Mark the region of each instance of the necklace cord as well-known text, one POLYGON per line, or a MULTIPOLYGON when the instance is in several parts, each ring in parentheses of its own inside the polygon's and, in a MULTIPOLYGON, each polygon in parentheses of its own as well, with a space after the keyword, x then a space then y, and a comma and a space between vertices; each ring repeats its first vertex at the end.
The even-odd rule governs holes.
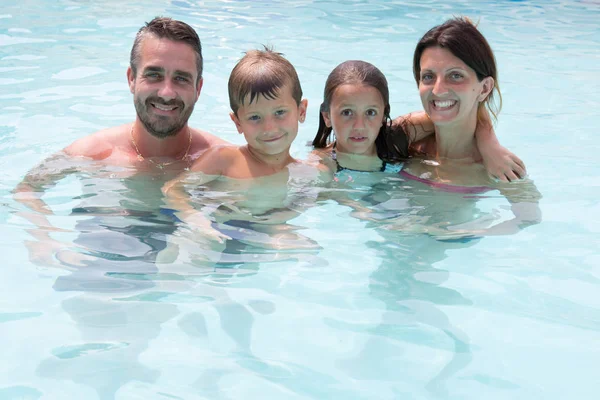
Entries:
POLYGON ((186 159, 188 155, 191 148, 192 138, 191 131, 188 126, 188 145, 186 150, 183 156, 179 159, 173 161, 160 163, 155 161, 151 158, 147 158, 142 155, 135 141, 133 134, 134 125, 132 125, 130 132, 130 137, 132 145, 137 153, 137 157, 139 161, 148 161, 156 166, 161 169, 167 166, 186 159))

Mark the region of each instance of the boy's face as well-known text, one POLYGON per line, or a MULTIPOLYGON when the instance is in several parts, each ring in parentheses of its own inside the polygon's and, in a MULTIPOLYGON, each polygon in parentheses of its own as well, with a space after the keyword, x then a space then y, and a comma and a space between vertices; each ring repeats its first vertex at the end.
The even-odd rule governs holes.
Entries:
POLYGON ((268 99, 260 95, 249 105, 250 95, 245 98, 244 103, 238 110, 236 114, 231 112, 230 116, 236 126, 239 133, 243 134, 248 144, 253 150, 266 155, 275 155, 289 151, 290 147, 298 132, 299 122, 304 122, 306 116, 307 100, 303 99, 298 106, 292 95, 291 84, 286 84, 279 91, 276 98, 268 99))

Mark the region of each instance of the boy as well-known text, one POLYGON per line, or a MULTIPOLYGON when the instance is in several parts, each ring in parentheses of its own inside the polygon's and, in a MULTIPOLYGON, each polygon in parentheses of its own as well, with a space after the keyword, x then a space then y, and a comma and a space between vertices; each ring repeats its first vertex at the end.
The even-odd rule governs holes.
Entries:
MULTIPOLYGON (((299 123, 304 122, 306 116, 307 100, 302 98, 302 91, 295 67, 280 54, 266 48, 247 52, 234 68, 229 79, 228 87, 231 110, 230 116, 240 134, 244 135, 247 144, 243 146, 220 146, 209 149, 196 160, 187 173, 165 184, 163 191, 170 206, 180 211, 177 215, 186 222, 201 226, 221 240, 228 237, 211 229, 210 221, 189 204, 189 196, 183 190, 184 185, 201 185, 222 177, 233 179, 237 190, 242 186, 246 191, 246 198, 234 205, 233 209, 238 212, 241 202, 246 209, 259 210, 262 215, 269 209, 281 208, 287 194, 287 182, 299 172, 303 178, 315 179, 330 175, 325 167, 310 166, 293 158, 289 152, 291 144, 297 135, 299 123), (252 203, 252 191, 257 195, 252 203), (265 190, 265 183, 270 187, 265 190)), ((296 213, 289 210, 269 215, 269 223, 280 223, 296 213)), ((237 214, 235 220, 262 221, 265 217, 255 218, 256 212, 237 214)))

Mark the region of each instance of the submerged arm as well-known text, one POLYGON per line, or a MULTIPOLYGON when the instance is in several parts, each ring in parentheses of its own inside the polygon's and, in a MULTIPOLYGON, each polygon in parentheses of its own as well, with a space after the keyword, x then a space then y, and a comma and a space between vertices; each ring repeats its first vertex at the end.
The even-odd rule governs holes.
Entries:
POLYGON ((45 192, 55 186, 61 180, 68 175, 77 171, 76 166, 71 163, 67 166, 68 161, 66 153, 58 153, 49 157, 27 173, 21 182, 12 191, 14 199, 28 208, 41 214, 52 215, 51 208, 41 199, 45 192))
MULTIPOLYGON (((466 229, 463 227, 450 228, 451 236, 461 237, 468 236, 488 236, 511 235, 517 233, 527 227, 533 225, 539 224, 542 220, 542 213, 539 205, 539 201, 542 196, 531 180, 523 180, 513 184, 504 183, 499 185, 498 188, 511 204, 511 208, 514 218, 486 228, 466 229)), ((442 238, 449 236, 445 233, 438 235, 442 238)))
POLYGON ((170 208, 176 211, 177 217, 191 228, 204 233, 220 242, 229 238, 213 228, 211 220, 208 216, 212 211, 211 207, 204 206, 201 210, 197 210, 191 202, 191 195, 186 191, 186 186, 193 185, 200 186, 216 179, 220 176, 220 172, 214 175, 209 175, 201 171, 208 170, 212 172, 217 172, 214 167, 218 164, 210 161, 219 156, 210 151, 201 156, 193 165, 190 172, 186 172, 173 179, 165 184, 162 189, 165 199, 165 204, 170 208))
POLYGON ((12 191, 14 200, 27 208, 16 213, 33 224, 33 228, 26 231, 38 241, 27 241, 26 245, 29 250, 30 260, 35 263, 46 266, 56 264, 52 256, 59 251, 67 247, 67 245, 51 237, 50 232, 64 231, 53 226, 47 216, 53 214, 51 207, 43 199, 45 192, 53 187, 61 180, 70 174, 77 172, 78 168, 73 159, 69 159, 68 154, 63 152, 52 155, 28 172, 22 180, 12 191))
POLYGON ((488 229, 488 234, 511 234, 532 225, 539 224, 542 220, 542 213, 539 206, 539 202, 542 196, 535 185, 534 182, 528 179, 513 185, 500 184, 499 189, 511 204, 511 210, 514 216, 512 220, 506 221, 488 229))
POLYGON ((83 164, 93 160, 100 160, 112 155, 114 138, 121 128, 114 128, 98 132, 89 136, 78 139, 60 152, 53 154, 27 173, 21 182, 13 189, 13 196, 16 201, 41 214, 52 214, 51 208, 41 199, 45 191, 51 188, 68 175, 80 171, 83 164))
POLYGON ((213 211, 213 208, 204 205, 201 210, 197 210, 191 202, 191 197, 184 187, 190 184, 199 186, 216 178, 210 177, 200 173, 186 173, 181 176, 170 181, 165 184, 162 189, 165 196, 165 203, 167 207, 175 211, 177 217, 191 229, 195 231, 199 231, 221 242, 228 237, 215 230, 212 226, 212 222, 208 215, 213 211))
POLYGON ((23 205, 28 209, 17 214, 34 224, 38 229, 29 232, 40 240, 45 239, 49 240, 48 231, 56 230, 48 220, 47 215, 53 215, 52 209, 43 199, 44 194, 61 180, 67 176, 78 171, 78 165, 63 152, 59 152, 49 157, 27 173, 20 183, 16 185, 12 192, 14 200, 23 205))

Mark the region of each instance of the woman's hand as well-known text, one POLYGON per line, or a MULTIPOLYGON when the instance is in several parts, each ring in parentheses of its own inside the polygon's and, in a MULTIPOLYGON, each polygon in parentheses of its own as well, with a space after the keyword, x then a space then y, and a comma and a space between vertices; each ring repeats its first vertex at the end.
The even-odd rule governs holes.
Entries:
POLYGON ((527 173, 525 165, 521 159, 513 153, 504 147, 498 144, 498 146, 488 150, 486 155, 480 148, 483 158, 483 162, 488 174, 493 180, 503 182, 511 182, 526 178, 527 173))

